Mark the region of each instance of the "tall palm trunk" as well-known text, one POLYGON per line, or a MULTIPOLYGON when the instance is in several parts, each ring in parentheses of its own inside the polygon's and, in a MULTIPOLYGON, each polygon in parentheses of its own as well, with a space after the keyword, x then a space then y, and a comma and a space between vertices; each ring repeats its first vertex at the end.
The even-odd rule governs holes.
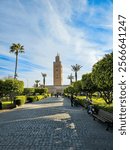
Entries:
POLYGON ((16 53, 16 57, 15 70, 14 79, 16 79, 17 75, 17 70, 18 58, 18 53, 16 53))
POLYGON ((77 81, 77 71, 75 71, 75 81, 77 81))
POLYGON ((43 77, 43 86, 45 89, 45 77, 43 77))
POLYGON ((70 85, 72 85, 72 79, 70 79, 70 85))
POLYGON ((41 73, 43 78, 43 86, 45 89, 45 77, 46 79, 47 74, 43 73, 41 73))
POLYGON ((74 66, 75 65, 71 65, 72 69, 72 71, 76 72, 75 73, 75 81, 77 81, 77 72, 81 69, 79 68, 83 67, 77 64, 74 66))
POLYGON ((17 77, 17 71, 18 57, 19 52, 20 53, 24 53, 24 46, 21 46, 18 42, 18 44, 13 43, 11 47, 10 48, 10 52, 15 54, 16 56, 15 66, 14 79, 18 78, 17 77))
POLYGON ((70 81, 70 85, 72 85, 72 79, 75 77, 72 76, 72 72, 70 75, 68 75, 67 79, 71 80, 70 81))

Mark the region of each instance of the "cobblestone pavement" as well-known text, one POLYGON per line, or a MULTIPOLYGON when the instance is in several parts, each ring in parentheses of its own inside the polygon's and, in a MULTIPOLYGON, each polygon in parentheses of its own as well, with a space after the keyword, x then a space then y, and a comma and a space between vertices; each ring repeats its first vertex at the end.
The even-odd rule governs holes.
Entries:
POLYGON ((105 130, 106 126, 98 121, 94 121, 92 117, 87 114, 86 110, 80 107, 70 107, 70 100, 65 98, 57 98, 53 97, 49 98, 30 104, 25 104, 24 106, 14 109, 10 111, 0 113, 0 150, 112 150, 112 145, 113 137, 112 130, 107 131, 105 130))

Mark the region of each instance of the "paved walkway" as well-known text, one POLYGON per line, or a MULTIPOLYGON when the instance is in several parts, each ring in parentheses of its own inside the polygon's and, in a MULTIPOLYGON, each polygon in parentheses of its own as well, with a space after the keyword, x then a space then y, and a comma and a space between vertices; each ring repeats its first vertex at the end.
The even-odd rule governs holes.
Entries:
POLYGON ((69 99, 60 98, 56 98, 49 98, 30 104, 26 104, 23 106, 12 110, 7 112, 0 112, 0 150, 112 150, 112 131, 105 131, 105 125, 97 121, 94 121, 92 117, 88 115, 86 110, 80 107, 71 107, 69 99))

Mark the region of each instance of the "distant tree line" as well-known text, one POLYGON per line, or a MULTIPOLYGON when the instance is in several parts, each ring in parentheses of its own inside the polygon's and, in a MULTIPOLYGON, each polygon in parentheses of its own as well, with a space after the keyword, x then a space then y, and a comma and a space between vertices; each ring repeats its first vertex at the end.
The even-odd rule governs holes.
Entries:
POLYGON ((0 96, 1 98, 5 97, 9 97, 10 99, 14 99, 15 96, 22 95, 31 95, 40 94, 40 95, 48 93, 48 89, 46 88, 24 88, 24 82, 22 81, 20 81, 16 79, 7 79, 5 80, 0 80, 0 96))
POLYGON ((92 72, 82 75, 82 79, 73 83, 68 87, 64 90, 64 93, 72 95, 82 94, 83 93, 90 99, 91 99, 93 94, 96 92, 104 99, 107 104, 111 104, 113 101, 113 53, 109 53, 111 54, 106 54, 103 58, 93 65, 92 72))

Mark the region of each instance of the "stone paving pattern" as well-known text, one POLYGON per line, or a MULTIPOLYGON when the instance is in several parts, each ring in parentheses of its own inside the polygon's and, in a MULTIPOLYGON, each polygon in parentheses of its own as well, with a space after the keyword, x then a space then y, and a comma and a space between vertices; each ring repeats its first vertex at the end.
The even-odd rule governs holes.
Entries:
POLYGON ((0 150, 112 150, 113 144, 113 137, 112 128, 108 131, 105 130, 106 126, 102 123, 98 121, 94 121, 92 117, 88 115, 86 110, 81 107, 70 107, 70 100, 66 98, 57 98, 53 97, 49 98, 33 103, 29 104, 25 104, 25 105, 15 109, 5 112, 0 112, 0 150))

